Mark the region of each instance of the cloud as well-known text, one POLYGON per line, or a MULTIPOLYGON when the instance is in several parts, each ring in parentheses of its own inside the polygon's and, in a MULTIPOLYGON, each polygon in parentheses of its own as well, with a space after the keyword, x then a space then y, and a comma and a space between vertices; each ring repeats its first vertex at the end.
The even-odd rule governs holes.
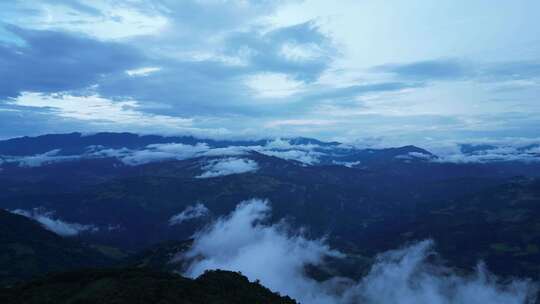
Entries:
POLYGON ((396 159, 413 160, 435 160, 438 158, 437 157, 431 154, 418 152, 408 152, 410 153, 395 156, 396 159))
POLYGON ((96 232, 100 229, 93 225, 82 225, 84 224, 66 222, 58 218, 54 218, 54 211, 47 211, 41 208, 35 208, 31 210, 14 209, 9 211, 15 214, 21 215, 34 220, 38 222, 45 228, 61 236, 68 237, 77 235, 83 232, 96 232))
POLYGON ((318 145, 312 144, 291 144, 289 140, 277 138, 269 141, 264 145, 230 146, 214 148, 204 143, 199 143, 195 145, 190 145, 177 143, 155 144, 148 145, 146 148, 138 150, 122 149, 114 149, 98 148, 90 153, 87 157, 114 157, 129 165, 140 165, 152 162, 167 160, 181 160, 205 156, 208 157, 217 157, 230 156, 232 157, 219 160, 211 160, 203 169, 208 171, 204 173, 199 177, 209 177, 254 171, 258 169, 258 165, 252 160, 236 158, 231 156, 244 156, 253 151, 266 155, 281 158, 287 160, 295 160, 308 165, 311 165, 319 162, 319 157, 325 156, 325 153, 313 150, 325 148, 318 145))
POLYGON ((155 35, 166 28, 169 22, 166 17, 161 15, 154 9, 145 9, 137 7, 133 3, 103 0, 90 1, 80 0, 45 0, 37 2, 16 0, 4 7, 0 3, 0 16, 3 21, 21 26, 43 30, 51 30, 73 32, 82 35, 94 37, 100 40, 122 40, 147 35, 155 35), (21 16, 25 17, 23 22, 21 16))
POLYGON ((34 156, 12 157, 7 157, 3 160, 7 163, 17 163, 21 167, 39 167, 48 164, 59 162, 71 161, 80 159, 80 157, 76 155, 68 155, 70 156, 63 155, 59 155, 61 149, 55 149, 42 154, 32 155, 34 156))
POLYGON ((335 160, 331 163, 338 165, 344 166, 350 168, 354 168, 361 165, 362 162, 360 161, 349 162, 339 161, 335 161, 335 160))
MULTIPOLYGON (((199 143, 195 145, 188 145, 177 143, 170 143, 166 144, 154 144, 147 146, 147 149, 131 151, 129 150, 122 150, 128 152, 125 154, 119 154, 120 160, 126 164, 134 166, 158 161, 171 160, 181 160, 195 157, 209 150, 209 147, 203 143, 199 143)), ((112 152, 111 156, 115 156, 114 149, 112 152)))
POLYGON ((0 91, 0 100, 9 97, 16 97, 24 91, 47 93, 52 93, 80 89, 93 85, 106 75, 120 73, 137 65, 143 60, 141 54, 135 49, 124 44, 94 40, 87 37, 64 32, 31 30, 10 25, 5 28, 24 41, 24 45, 6 44, 0 44, 0 77, 3 81, 0 91))
POLYGON ((275 126, 269 131, 278 136, 313 136, 333 140, 339 138, 353 140, 359 136, 386 136, 400 132, 421 141, 427 128, 443 137, 460 137, 465 127, 473 134, 480 127, 499 136, 504 132, 514 132, 513 136, 535 133, 538 110, 534 101, 539 94, 540 66, 536 28, 540 28, 534 15, 521 7, 537 7, 533 0, 522 6, 500 5, 487 8, 484 4, 468 6, 467 14, 463 15, 463 1, 434 9, 420 3, 395 7, 370 1, 335 5, 309 1, 184 0, 124 1, 43 0, 0 2, 0 77, 4 80, 0 89, 0 100, 15 98, 24 92, 40 95, 48 107, 17 107, 17 113, 0 112, 0 137, 41 133, 83 131, 145 131, 152 126, 153 131, 217 135, 261 135, 260 129, 266 125, 275 126), (75 104, 83 110, 85 104, 95 105, 96 97, 102 98, 95 121, 72 110, 69 114, 58 108, 66 102, 50 96, 58 93, 80 98, 75 104), (507 109, 524 113, 528 119, 516 119, 507 109), (481 23, 474 16, 481 12, 485 18, 481 23), (430 31, 425 31, 424 22, 433 25, 430 31), (126 114, 138 112, 126 121, 126 114), (448 16, 461 16, 459 22, 448 16), (109 119, 118 114, 119 120, 109 119))
MULTIPOLYGON (((285 2, 281 0, 274 1, 264 0, 251 1, 233 0, 225 2, 221 1, 211 0, 200 1, 196 0, 172 1, 168 0, 159 0, 154 2, 142 3, 138 3, 140 9, 150 11, 156 11, 167 17, 170 22, 174 24, 174 28, 182 29, 177 34, 178 36, 193 39, 190 33, 194 33, 207 36, 200 37, 203 38, 224 33, 225 32, 241 29, 249 25, 260 17, 273 13, 277 8, 285 2)), ((194 43, 190 41, 187 43, 194 43)))
POLYGON ((238 174, 257 171, 259 168, 258 163, 254 161, 249 159, 234 158, 230 157, 232 158, 227 158, 215 160, 210 160, 208 164, 202 167, 203 170, 206 170, 201 174, 195 177, 197 178, 211 178, 221 176, 225 176, 234 174, 238 174))
POLYGON ((295 94, 302 88, 302 83, 297 81, 291 80, 284 74, 270 73, 263 73, 246 77, 246 85, 253 89, 257 95, 261 98, 282 98, 290 96, 295 94))
POLYGON ((424 86, 422 83, 408 82, 377 82, 379 83, 365 84, 361 84, 342 87, 332 87, 322 88, 318 90, 312 90, 306 93, 302 97, 303 101, 310 102, 316 101, 325 102, 329 102, 332 104, 345 104, 350 103, 360 96, 372 93, 397 92, 409 89, 420 88, 424 86))
POLYGON ((273 112, 270 108, 261 109, 260 104, 287 96, 296 99, 295 94, 305 83, 314 83, 331 64, 334 52, 332 41, 321 32, 315 22, 307 22, 299 24, 272 28, 257 26, 228 31, 218 38, 220 45, 211 47, 216 49, 216 54, 206 54, 201 49, 193 52, 199 56, 181 55, 178 59, 160 55, 157 59, 150 60, 148 64, 161 67, 160 71, 147 74, 143 77, 131 77, 127 75, 114 75, 99 82, 98 93, 109 98, 117 98, 121 96, 129 96, 134 99, 148 104, 145 110, 152 113, 163 115, 175 115, 214 116, 217 112, 221 117, 230 115, 246 117, 256 115, 261 116, 266 112, 273 112), (300 60, 283 53, 280 49, 291 44, 302 46, 309 46, 315 49, 314 55, 300 60))
POLYGON ((439 158, 432 160, 438 162, 469 163, 515 162, 540 162, 540 139, 536 138, 500 138, 498 139, 464 140, 460 141, 448 142, 440 146, 439 158))
POLYGON ((262 147, 255 147, 253 150, 265 155, 276 157, 287 160, 294 160, 302 163, 306 165, 311 165, 319 163, 319 158, 325 154, 315 150, 324 148, 314 144, 291 144, 290 140, 279 138, 276 139, 269 141, 262 147))
POLYGON ((306 151, 310 151, 319 146, 312 144, 291 144, 290 140, 285 139, 281 138, 277 138, 267 142, 264 147, 268 149, 273 149, 284 150, 293 149, 306 151))
POLYGON ((507 284, 498 283, 497 278, 488 272, 483 264, 479 264, 475 273, 469 276, 458 275, 451 270, 435 264, 431 264, 427 261, 430 256, 434 255, 432 241, 423 241, 413 245, 397 250, 386 252, 378 256, 368 275, 361 280, 355 287, 347 290, 344 298, 351 302, 358 301, 362 303, 384 303, 447 304, 471 304, 475 303, 516 304, 534 303, 537 291, 536 285, 527 280, 515 280, 507 284))
POLYGON ((303 303, 326 304, 347 304, 358 303, 375 304, 382 303, 411 304, 471 304, 482 303, 505 304, 533 304, 537 290, 536 285, 527 280, 515 280, 503 283, 480 264, 476 272, 470 275, 463 275, 430 261, 434 254, 432 241, 424 241, 399 249, 380 254, 366 276, 355 280, 337 277, 320 282, 309 277, 306 272, 306 265, 325 267, 326 258, 331 257, 339 259, 346 258, 344 254, 330 248, 324 240, 317 239, 313 240, 308 239, 300 232, 294 232, 284 220, 273 224, 269 222, 271 210, 269 202, 258 199, 252 199, 241 203, 227 216, 218 219, 211 225, 195 234, 193 246, 187 253, 182 253, 182 258, 191 261, 185 275, 196 277, 210 269, 222 269, 241 272, 251 280, 258 280, 270 289, 290 296, 303 303))
POLYGON ((289 236, 286 231, 287 227, 283 225, 265 225, 261 222, 266 221, 270 211, 268 202, 260 200, 250 200, 242 203, 227 217, 219 219, 207 230, 202 231, 197 234, 192 248, 187 254, 187 258, 205 257, 191 265, 186 274, 191 277, 197 277, 208 269, 222 269, 240 271, 252 280, 259 279, 263 285, 275 291, 295 297, 303 303, 322 303, 322 300, 329 300, 330 297, 321 292, 316 291, 318 284, 304 275, 303 268, 308 264, 317 264, 325 255, 339 256, 339 253, 331 251, 328 246, 319 240, 311 241, 301 236, 289 236))
POLYGON ((242 51, 247 50, 247 60, 252 71, 266 72, 283 73, 299 81, 311 82, 317 79, 323 71, 327 68, 334 54, 334 50, 331 41, 319 29, 318 25, 312 21, 302 23, 278 28, 265 33, 258 31, 238 32, 230 35, 225 42, 225 51, 227 55, 239 55, 242 51), (283 48, 292 46, 310 48, 314 52, 309 56, 305 56, 300 60, 295 56, 290 56, 287 52, 283 52, 283 48))
MULTIPOLYGON (((351 145, 332 143, 323 143, 304 138, 283 139, 279 137, 272 139, 245 141, 201 139, 193 139, 196 144, 186 144, 173 142, 152 144, 135 148, 112 148, 105 146, 89 146, 81 154, 70 154, 59 149, 55 149, 41 154, 21 156, 0 155, 0 160, 5 164, 15 163, 22 167, 37 167, 56 163, 89 159, 114 158, 129 166, 137 166, 155 162, 207 158, 206 163, 202 165, 203 172, 199 177, 210 177, 254 171, 258 169, 258 164, 250 158, 254 152, 265 155, 298 162, 304 165, 324 165, 331 164, 355 167, 361 164, 359 159, 355 159, 357 152, 367 148, 380 149, 404 145, 409 142, 405 139, 395 141, 379 139, 374 143, 369 140, 360 140, 351 145)), ((498 140, 491 139, 452 141, 434 141, 428 138, 424 143, 426 148, 435 154, 413 152, 395 156, 396 159, 405 160, 462 163, 525 162, 540 162, 540 138, 503 138, 498 140)))
POLYGON ((160 126, 171 128, 185 128, 191 126, 193 120, 184 118, 162 115, 153 115, 140 110, 140 103, 134 100, 129 99, 121 101, 115 101, 96 95, 77 96, 66 93, 47 94, 32 92, 21 92, 18 97, 10 99, 7 103, 11 105, 21 106, 31 108, 47 108, 62 118, 76 119, 80 121, 87 121, 97 124, 112 124, 133 125, 152 127, 160 126))
POLYGON ((162 69, 159 67, 142 67, 144 68, 139 68, 135 69, 127 70, 125 72, 128 76, 135 77, 143 77, 147 76, 152 73, 160 71, 162 69))
POLYGON ((209 212, 209 210, 206 206, 201 203, 197 203, 196 205, 186 207, 186 209, 180 213, 172 216, 169 220, 169 226, 178 225, 188 220, 189 220, 202 217, 207 216, 209 212))
POLYGON ((281 151, 271 150, 261 150, 260 153, 270 156, 278 157, 287 160, 294 160, 302 163, 307 165, 311 165, 319 163, 319 157, 323 155, 323 153, 319 152, 308 151, 294 150, 281 151))
POLYGON ((251 151, 257 150, 260 146, 227 146, 229 147, 225 147, 213 148, 203 153, 202 154, 202 155, 207 156, 240 156, 247 155, 251 151))
POLYGON ((421 61, 403 64, 390 64, 378 66, 374 68, 374 71, 381 72, 392 73, 399 77, 402 77, 406 79, 410 79, 427 81, 438 80, 456 80, 468 76, 469 70, 462 62, 452 59, 443 59, 441 60, 437 60, 421 61))
POLYGON ((254 151, 266 155, 281 158, 287 160, 295 160, 307 165, 319 164, 319 158, 327 154, 316 151, 324 148, 314 144, 291 144, 288 140, 278 139, 268 141, 265 145, 211 147, 205 143, 198 143, 194 145, 175 143, 151 144, 141 149, 133 149, 121 148, 117 149, 100 146, 94 146, 88 147, 85 153, 80 155, 62 155, 61 150, 57 149, 39 155, 17 157, 0 155, 6 163, 17 163, 21 166, 30 167, 37 167, 53 163, 85 159, 108 158, 115 158, 127 165, 134 166, 169 160, 182 160, 200 157, 229 157, 224 159, 212 160, 202 168, 207 172, 202 173, 198 178, 204 178, 255 171, 259 168, 256 162, 248 159, 236 158, 240 156, 245 156, 254 151))
MULTIPOLYGON (((54 163, 86 159, 107 158, 117 158, 125 164, 132 166, 136 166, 154 162, 158 162, 168 160, 182 160, 201 156, 210 151, 208 145, 204 143, 200 143, 193 145, 189 145, 178 143, 168 143, 164 144, 152 144, 142 149, 135 150, 124 148, 116 149, 108 148, 101 146, 93 146, 87 147, 86 152, 80 155, 62 155, 60 149, 56 149, 42 154, 27 156, 10 156, 0 155, 4 163, 17 163, 22 167, 38 167, 54 163)), ((220 148, 217 154, 227 154, 227 152, 219 152, 220 148)))
POLYGON ((469 62, 457 59, 438 59, 431 60, 394 64, 388 64, 377 66, 371 69, 375 72, 391 73, 398 77, 398 79, 405 79, 423 81, 438 81, 442 80, 453 81, 469 79, 474 79, 482 81, 501 81, 534 79, 540 77, 540 62, 536 61, 506 61, 489 63, 469 62))

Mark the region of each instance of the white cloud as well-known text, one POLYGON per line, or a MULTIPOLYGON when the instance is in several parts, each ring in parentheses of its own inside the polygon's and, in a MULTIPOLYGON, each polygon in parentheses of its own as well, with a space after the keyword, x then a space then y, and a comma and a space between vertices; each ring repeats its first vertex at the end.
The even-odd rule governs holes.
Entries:
POLYGON ((126 74, 129 76, 134 77, 144 77, 149 75, 153 73, 161 70, 161 68, 159 67, 145 67, 143 68, 134 69, 130 70, 126 70, 126 74))
POLYGON ((434 161, 441 162, 466 163, 484 163, 509 161, 528 162, 540 162, 540 139, 536 138, 499 138, 501 139, 494 139, 464 140, 455 142, 437 143, 440 145, 434 147, 435 151, 439 153, 439 159, 434 161), (462 148, 467 147, 474 148, 470 151, 467 151, 462 148))
POLYGON ((212 160, 206 165, 202 169, 206 171, 196 177, 198 178, 209 178, 221 176, 251 172, 255 171, 259 169, 258 163, 250 159, 232 158, 223 158, 225 159, 212 160))
POLYGON ((302 88, 302 83, 294 80, 284 74, 274 73, 264 73, 247 77, 245 81, 246 85, 255 91, 256 95, 261 98, 282 98, 290 96, 299 92, 302 88))
POLYGON ((324 55, 325 51, 320 48, 317 44, 295 44, 290 43, 282 45, 281 52, 284 57, 294 61, 307 61, 312 60, 324 55))
POLYGON ((79 96, 71 95, 66 93, 56 94, 47 94, 32 92, 23 92, 17 97, 9 100, 9 104, 28 107, 45 108, 53 110, 59 117, 91 122, 95 124, 114 124, 133 125, 141 127, 155 127, 159 126, 173 129, 185 128, 191 126, 193 120, 170 116, 149 114, 139 110, 140 106, 139 102, 131 99, 120 101, 114 101, 97 95, 79 96))
MULTIPOLYGON (((240 173, 257 170, 257 165, 254 161, 236 158, 233 156, 244 156, 254 151, 267 155, 289 160, 294 160, 311 165, 319 162, 318 158, 325 153, 313 151, 315 149, 324 149, 319 146, 310 144, 302 145, 293 145, 287 140, 275 139, 262 146, 233 146, 213 148, 204 143, 199 143, 192 145, 177 143, 152 144, 140 149, 132 149, 124 148, 114 149, 101 146, 92 146, 87 148, 85 153, 78 155, 59 155, 60 150, 54 150, 40 155, 18 157, 8 156, 2 156, 5 162, 18 162, 22 166, 35 167, 50 163, 81 159, 104 158, 109 157, 116 158, 128 165, 135 166, 167 160, 182 160, 205 156, 207 157, 228 156, 233 157, 219 161, 212 161, 203 169, 213 171, 221 171, 226 174, 240 173)), ((219 174, 215 172, 211 174, 219 174)))
POLYGON ((175 155, 173 153, 169 153, 160 151, 144 150, 140 150, 138 151, 134 151, 130 154, 119 159, 124 163, 128 165, 135 166, 141 165, 153 162, 159 162, 161 161, 175 159, 175 155))
POLYGON ((197 205, 185 207, 187 208, 186 209, 180 213, 172 216, 169 220, 169 224, 170 226, 174 225, 178 225, 188 220, 189 220, 206 216, 209 212, 208 208, 204 205, 200 203, 195 204, 197 205))
POLYGON ((174 154, 178 157, 183 158, 187 158, 197 154, 206 152, 210 150, 209 146, 205 143, 198 143, 195 145, 190 145, 178 143, 166 143, 164 144, 152 144, 147 146, 147 148, 154 149, 160 151, 174 154))
MULTIPOLYGON (((202 111, 221 120, 219 126, 231 131, 260 133, 260 126, 284 127, 272 130, 273 134, 304 135, 332 138, 337 136, 351 140, 366 134, 370 136, 399 136, 404 133, 418 140, 425 136, 425 131, 445 137, 460 136, 462 131, 480 135, 483 131, 504 134, 535 133, 540 113, 538 103, 534 102, 540 88, 535 67, 539 60, 538 21, 534 14, 538 9, 538 4, 531 0, 524 1, 524 5, 503 4, 489 5, 484 2, 451 1, 435 6, 419 1, 389 4, 381 1, 346 1, 336 4, 331 1, 149 1, 20 1, 3 5, 0 10, 0 20, 29 29, 45 29, 90 35, 101 40, 115 39, 124 45, 141 49, 148 56, 127 74, 142 76, 148 75, 155 66, 182 65, 187 61, 199 61, 198 68, 182 68, 181 78, 146 78, 128 79, 130 84, 136 80, 149 85, 135 85, 114 98, 131 94, 142 96, 137 100, 146 104, 138 109, 150 111, 160 107, 171 107, 170 115, 182 113, 196 121, 202 111), (361 83, 408 82, 407 78, 373 71, 369 68, 395 62, 400 64, 429 61, 449 57, 459 58, 476 65, 500 65, 503 72, 505 63, 519 57, 520 61, 532 63, 529 69, 510 73, 498 84, 472 79, 432 83, 429 79, 421 86, 389 93, 375 92, 359 97, 352 94, 347 104, 333 99, 323 103, 312 100, 298 103, 298 94, 322 86, 334 90, 361 83), (264 56, 264 49, 257 50, 258 38, 275 29, 312 21, 325 39, 312 39, 296 31, 288 32, 284 40, 267 48, 276 47, 276 58, 264 56), (249 116, 256 109, 249 104, 250 96, 278 107, 264 109, 265 118, 249 116), (328 44, 334 45, 338 52, 319 62, 315 59, 328 54, 328 44), (297 72, 312 74, 312 82, 298 81, 297 72), (173 93, 168 97, 155 91, 156 82, 168 87, 162 92, 173 93), (219 76, 219 83, 225 81, 223 86, 214 86, 215 77, 199 77, 206 73, 219 76), (204 104, 199 111, 185 108, 190 102, 194 105, 204 104), (320 119, 321 115, 332 116, 333 121, 320 119), (208 97, 208 87, 215 88, 214 93, 208 97), (522 118, 515 118, 512 112, 524 114, 522 118), (238 89, 247 85, 253 92, 238 89), (316 65, 304 64, 312 60, 316 65), (281 58, 289 64, 284 67, 281 58), (295 103, 291 108, 282 106, 295 103), (187 90, 174 90, 178 86, 187 90), (190 92, 183 95, 173 92, 190 92)), ((99 82, 106 85, 118 81, 116 75, 106 75, 99 82)), ((167 123, 165 128, 176 130, 173 123, 167 123)), ((47 131, 55 130, 48 123, 47 131)))
POLYGON ((358 301, 363 303, 436 304, 467 304, 482 303, 505 304, 518 304, 533 303, 533 296, 537 291, 536 286, 527 281, 515 280, 505 285, 497 283, 497 278, 490 274, 481 263, 472 276, 461 276, 442 266, 434 265, 427 262, 428 257, 433 254, 433 241, 423 241, 413 245, 397 250, 390 251, 379 255, 376 262, 372 267, 368 275, 361 280, 354 288, 348 289, 344 295, 346 300, 351 302, 358 301))
POLYGON ((213 148, 203 153, 202 154, 202 155, 207 156, 240 156, 247 155, 251 151, 257 150, 260 146, 228 146, 230 147, 214 148, 213 148))
POLYGON ((271 128, 287 126, 324 126, 333 125, 339 122, 334 120, 314 119, 284 119, 282 120, 276 120, 266 123, 266 126, 271 128))
POLYGON ((309 151, 313 150, 315 148, 321 148, 320 146, 313 144, 294 144, 294 145, 290 143, 290 140, 280 138, 276 138, 276 139, 270 141, 263 147, 266 149, 273 149, 286 150, 291 149, 309 151))
POLYGON ((262 284, 274 291, 291 296, 302 303, 325 304, 351 304, 355 303, 376 304, 476 304, 480 303, 501 304, 533 304, 537 290, 536 285, 526 280, 514 280, 503 284, 494 276, 489 274, 481 264, 475 274, 468 276, 458 274, 447 268, 430 262, 429 257, 434 254, 432 241, 425 241, 379 255, 367 276, 356 281, 340 277, 321 282, 315 281, 306 274, 305 268, 308 264, 325 268, 325 257, 344 258, 343 254, 330 248, 324 240, 309 240, 300 233, 294 231, 283 221, 276 224, 269 223, 271 208, 267 201, 255 199, 240 203, 232 213, 215 221, 212 225, 195 234, 195 240, 192 248, 181 256, 191 261, 185 275, 196 277, 209 269, 222 269, 241 272, 251 280, 260 280, 262 284))
MULTIPOLYGON (((103 154, 114 157, 118 157, 125 163, 131 165, 138 165, 168 159, 187 159, 202 156, 238 156, 247 155, 251 151, 288 160, 294 160, 311 165, 319 162, 318 158, 324 155, 324 153, 312 151, 313 149, 322 147, 315 145, 293 145, 287 140, 279 138, 268 142, 265 146, 233 146, 218 148, 211 148, 207 145, 203 143, 199 143, 195 146, 176 143, 162 144, 155 144, 147 146, 147 149, 141 150, 132 150, 124 149, 114 150, 106 149, 96 152, 96 154, 103 154)), ((238 170, 242 170, 242 168, 254 168, 252 161, 247 160, 239 161, 234 158, 228 158, 232 163, 222 161, 217 165, 217 169, 222 166, 237 166, 238 170)), ((211 168, 216 161, 212 161, 207 168, 211 168)), ((224 168, 223 170, 232 172, 236 170, 224 168)))
MULTIPOLYGON (((53 163, 79 160, 81 159, 116 158, 127 165, 135 166, 168 160, 179 160, 192 159, 200 157, 229 157, 230 162, 213 160, 208 163, 203 170, 216 172, 212 173, 203 173, 204 177, 212 176, 222 169, 222 173, 233 172, 241 173, 256 170, 255 163, 249 160, 237 160, 242 156, 255 152, 265 155, 298 162, 304 165, 311 165, 331 163, 351 167, 359 165, 358 161, 347 162, 341 161, 340 157, 353 154, 360 149, 381 149, 391 146, 381 140, 373 142, 368 141, 358 142, 353 146, 348 145, 328 146, 323 146, 315 144, 294 144, 288 139, 277 138, 268 141, 263 145, 239 146, 226 146, 215 148, 201 142, 194 145, 175 143, 153 144, 137 149, 120 148, 114 149, 101 146, 92 146, 87 148, 85 152, 79 155, 62 155, 58 149, 41 154, 26 156, 18 156, 0 155, 0 163, 17 163, 21 166, 28 167, 36 167, 53 163)), ((437 162, 468 163, 482 163, 515 161, 520 162, 540 162, 540 140, 530 138, 524 139, 486 140, 451 142, 426 142, 429 150, 434 151, 434 155, 428 153, 414 152, 396 156, 397 159, 410 160, 423 160, 437 162), (470 151, 462 150, 465 146, 479 147, 470 151)))
POLYGON ((410 153, 395 156, 396 159, 412 160, 416 159, 425 160, 431 160, 436 158, 432 155, 424 153, 418 152, 408 152, 410 153))
POLYGON ((35 208, 29 211, 20 209, 11 210, 9 211, 15 214, 21 215, 34 220, 38 222, 45 228, 61 236, 65 236, 66 237, 78 235, 82 232, 95 232, 99 230, 99 228, 93 225, 85 225, 83 224, 66 222, 58 218, 54 217, 54 211, 47 211, 41 208, 35 208))
POLYGON ((318 158, 326 154, 312 150, 316 149, 322 149, 322 147, 317 145, 311 144, 293 144, 287 139, 277 138, 268 142, 264 145, 266 146, 252 147, 253 150, 265 155, 271 156, 287 160, 294 160, 302 163, 306 165, 312 165, 320 162, 318 158))
MULTIPOLYGON (((26 14, 24 19, 27 27, 46 30, 55 30, 76 31, 102 39, 121 39, 132 38, 136 36, 157 34, 165 29, 169 23, 168 19, 154 10, 140 9, 132 3, 96 0, 90 1, 83 0, 78 5, 78 1, 47 1, 33 2, 21 1, 16 4, 22 10, 32 10, 36 15, 26 14), (84 5, 87 9, 80 9, 84 5)), ((5 18, 12 18, 10 23, 20 23, 20 19, 9 15, 5 18)))
POLYGON ((120 160, 126 164, 134 166, 154 162, 173 159, 180 160, 196 157, 200 154, 209 150, 209 147, 203 143, 199 143, 195 145, 188 145, 177 143, 172 143, 168 144, 155 144, 147 146, 148 149, 131 151, 127 155, 121 156, 120 160))
POLYGON ((319 163, 319 157, 323 155, 323 153, 319 152, 308 151, 292 150, 283 151, 267 150, 258 151, 263 154, 280 158, 287 160, 295 160, 307 165, 311 165, 319 163))
POLYGON ((286 232, 286 225, 264 225, 260 223, 267 220, 270 210, 268 202, 260 200, 251 200, 239 204, 233 213, 227 217, 219 219, 208 229, 197 234, 192 248, 186 255, 192 258, 202 255, 206 258, 192 264, 186 274, 192 277, 197 277, 208 269, 220 269, 240 271, 252 280, 259 279, 263 285, 275 291, 295 297, 303 303, 323 303, 322 299, 329 300, 329 296, 325 296, 320 292, 315 292, 318 286, 314 280, 308 279, 304 276, 303 269, 306 265, 312 263, 316 264, 326 255, 339 256, 339 253, 331 251, 328 246, 319 240, 311 241, 299 236, 289 236, 286 232))
POLYGON ((6 159, 6 162, 13 162, 17 163, 22 167, 39 167, 43 165, 58 162, 62 162, 76 160, 81 158, 77 155, 70 155, 66 156, 62 155, 58 155, 60 151, 59 149, 55 149, 42 154, 32 155, 34 156, 11 157, 6 159))
POLYGON ((361 161, 348 162, 340 161, 333 161, 333 164, 340 165, 350 168, 353 168, 358 166, 361 165, 361 161))

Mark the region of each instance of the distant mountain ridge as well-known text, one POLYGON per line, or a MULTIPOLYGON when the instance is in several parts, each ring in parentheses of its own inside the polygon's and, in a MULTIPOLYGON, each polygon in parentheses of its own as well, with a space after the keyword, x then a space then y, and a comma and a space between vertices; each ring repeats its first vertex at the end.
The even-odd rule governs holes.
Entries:
MULTIPOLYGON (((150 135, 141 135, 133 133, 122 133, 104 132, 86 135, 78 132, 73 133, 57 134, 49 134, 32 137, 20 137, 4 140, 0 140, 0 155, 9 155, 18 156, 38 154, 44 153, 56 149, 61 149, 63 154, 75 154, 82 153, 87 147, 101 145, 112 148, 127 148, 131 149, 142 148, 152 144, 178 143, 192 145, 199 143, 204 143, 217 148, 231 146, 262 146, 276 139, 272 138, 253 140, 220 140, 200 138, 189 136, 172 136, 150 135)), ((337 142, 327 142, 305 137, 285 137, 280 139, 285 140, 292 145, 313 145, 323 147, 338 147, 344 144, 337 142)), ((396 149, 401 149, 403 153, 411 149, 411 151, 426 152, 426 150, 413 146, 404 146, 396 149)), ((368 149, 373 151, 386 149, 368 149)))
MULTIPOLYGON (((144 154, 152 154, 142 163, 165 160, 194 158, 198 156, 237 156, 253 151, 293 161, 298 161, 306 165, 337 165, 363 167, 384 163, 434 160, 438 157, 423 149, 414 146, 380 149, 362 149, 336 142, 326 142, 315 139, 303 137, 268 139, 238 141, 232 140, 201 139, 190 136, 174 136, 140 135, 129 133, 99 133, 88 135, 77 133, 68 134, 53 134, 34 137, 23 137, 0 141, 0 165, 17 164, 25 166, 40 166, 47 163, 74 161, 82 159, 113 158, 125 160, 132 154, 138 154, 139 159, 144 154)), ((130 165, 138 165, 137 160, 129 162, 130 165)))

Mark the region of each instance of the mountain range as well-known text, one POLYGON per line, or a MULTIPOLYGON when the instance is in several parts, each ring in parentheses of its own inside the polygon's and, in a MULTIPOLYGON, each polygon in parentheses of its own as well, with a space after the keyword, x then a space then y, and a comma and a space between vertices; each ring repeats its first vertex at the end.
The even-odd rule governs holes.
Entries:
MULTIPOLYGON (((121 133, 80 134, 72 133, 19 138, 0 141, 0 209, 0 223, 5 228, 1 233, 0 278, 3 285, 16 286, 38 275, 68 271, 72 274, 45 277, 25 287, 12 287, 11 291, 33 297, 47 286, 67 284, 65 290, 50 297, 77 296, 75 289, 86 289, 105 281, 123 285, 117 278, 128 276, 130 281, 149 280, 154 289, 178 280, 178 294, 185 292, 185 286, 201 286, 201 278, 193 281, 152 273, 179 270, 183 262, 169 263, 175 255, 190 248, 193 235, 235 210, 238 203, 253 198, 267 199, 272 207, 269 222, 278 223, 285 219, 290 227, 313 239, 322 238, 348 257, 344 260, 330 263, 332 269, 312 268, 308 273, 320 279, 335 275, 354 278, 365 274, 381 252, 426 239, 433 239, 440 255, 448 264, 465 272, 473 270, 479 260, 484 261, 492 272, 505 277, 519 276, 540 279, 540 161, 506 160, 455 162, 415 146, 375 149, 305 138, 267 139, 248 141, 220 140, 121 133), (77 273, 82 268, 113 267, 120 268, 77 273), (80 281, 68 285, 70 276, 78 276, 80 281)), ((463 146, 463 155, 478 155, 495 148, 463 146)), ((112 291, 98 289, 96 296, 110 296, 112 291)), ((242 277, 217 272, 216 276, 231 276, 243 283, 242 277)))

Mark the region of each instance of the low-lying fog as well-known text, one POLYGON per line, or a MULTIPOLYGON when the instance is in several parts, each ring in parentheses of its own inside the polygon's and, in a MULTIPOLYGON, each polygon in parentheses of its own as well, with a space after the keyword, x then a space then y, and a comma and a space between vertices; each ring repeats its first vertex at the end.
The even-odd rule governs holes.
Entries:
POLYGON ((525 279, 518 279, 502 281, 487 270, 480 261, 475 274, 461 275, 442 265, 434 264, 428 257, 435 254, 433 241, 425 240, 405 247, 380 254, 367 276, 355 280, 337 277, 320 283, 305 274, 305 265, 324 265, 326 257, 344 258, 344 254, 329 247, 323 239, 309 240, 299 231, 293 231, 285 221, 271 225, 267 221, 271 211, 270 203, 264 200, 253 199, 239 204, 232 213, 217 220, 205 229, 196 233, 193 248, 184 256, 194 259, 184 275, 195 277, 210 269, 221 269, 239 271, 253 281, 258 280, 265 286, 284 295, 288 295, 303 303, 316 303, 419 304, 476 304, 480 303, 501 304, 515 304, 534 303, 537 291, 537 284, 525 279))

